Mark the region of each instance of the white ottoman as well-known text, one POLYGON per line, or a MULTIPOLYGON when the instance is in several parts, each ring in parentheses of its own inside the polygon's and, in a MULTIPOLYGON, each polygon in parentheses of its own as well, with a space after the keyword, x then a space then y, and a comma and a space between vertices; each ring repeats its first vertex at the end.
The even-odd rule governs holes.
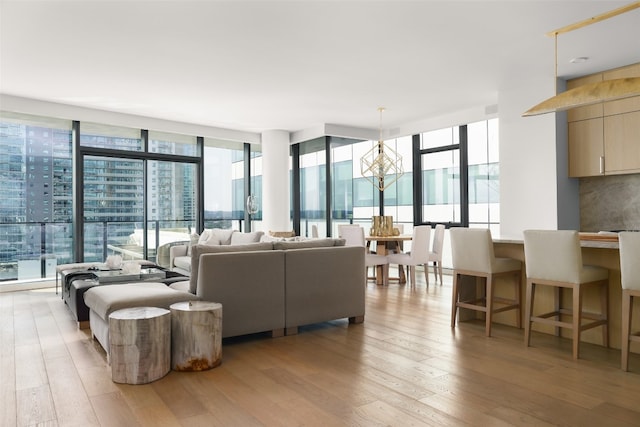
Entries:
POLYGON ((84 301, 89 309, 89 324, 92 336, 97 339, 107 353, 107 359, 110 360, 109 354, 110 350, 109 339, 109 315, 118 309, 137 307, 156 307, 168 309, 172 303, 198 300, 199 297, 190 293, 172 289, 163 283, 153 282, 128 283, 125 287, 121 284, 96 286, 86 291, 84 295, 84 301))

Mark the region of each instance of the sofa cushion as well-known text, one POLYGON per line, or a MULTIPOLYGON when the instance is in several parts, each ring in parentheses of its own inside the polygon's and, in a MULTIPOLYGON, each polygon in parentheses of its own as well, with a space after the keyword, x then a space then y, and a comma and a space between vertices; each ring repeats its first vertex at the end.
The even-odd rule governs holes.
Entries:
POLYGON ((261 243, 252 243, 244 245, 221 245, 217 246, 201 245, 194 245, 192 249, 191 264, 190 286, 189 291, 195 294, 197 289, 198 270, 200 255, 206 253, 220 253, 231 252, 254 251, 269 250, 273 249, 273 244, 269 242, 265 242, 261 243))
POLYGON ((230 245, 240 245, 260 242, 261 237, 264 235, 264 232, 260 231, 246 233, 238 232, 237 231, 232 233, 230 241, 230 245))
POLYGON ((181 269, 181 270, 190 271, 191 267, 191 256, 181 256, 174 258, 174 267, 181 269))
POLYGON ((150 282, 141 282, 139 283, 95 286, 85 292, 84 296, 85 304, 103 320, 108 321, 108 317, 111 312, 123 308, 143 306, 158 307, 167 309, 173 303, 200 299, 196 295, 186 292, 172 289, 162 283, 150 282))
POLYGON ((314 238, 316 239, 311 239, 295 241, 281 241, 273 242, 273 248, 276 250, 299 249, 308 248, 342 246, 346 245, 344 239, 322 238, 314 238))

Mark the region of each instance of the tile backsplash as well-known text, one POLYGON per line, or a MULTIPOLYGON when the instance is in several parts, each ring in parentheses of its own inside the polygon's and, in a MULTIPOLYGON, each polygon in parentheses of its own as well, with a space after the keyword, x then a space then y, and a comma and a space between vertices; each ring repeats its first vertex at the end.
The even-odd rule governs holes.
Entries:
POLYGON ((632 174, 628 175, 622 175, 582 178, 580 180, 580 217, 581 231, 595 232, 605 230, 640 230, 640 174, 632 174))

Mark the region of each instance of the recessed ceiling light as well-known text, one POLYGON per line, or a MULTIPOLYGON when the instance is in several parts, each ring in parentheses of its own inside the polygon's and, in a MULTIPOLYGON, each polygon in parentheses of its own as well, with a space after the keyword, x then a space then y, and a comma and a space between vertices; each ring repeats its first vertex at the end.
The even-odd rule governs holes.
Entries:
POLYGON ((569 62, 574 63, 583 63, 589 60, 589 58, 587 57, 574 57, 576 58, 572 58, 569 62))

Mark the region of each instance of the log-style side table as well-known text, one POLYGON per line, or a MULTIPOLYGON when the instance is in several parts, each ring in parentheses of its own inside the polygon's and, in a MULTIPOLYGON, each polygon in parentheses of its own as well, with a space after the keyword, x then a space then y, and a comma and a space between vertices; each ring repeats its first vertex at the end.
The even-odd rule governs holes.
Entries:
POLYGON ((176 302, 170 306, 171 314, 172 350, 172 369, 178 371, 199 371, 211 369, 221 364, 222 356, 222 347, 221 343, 222 331, 222 305, 218 303, 202 301, 176 302))
POLYGON ((112 380, 117 383, 136 384, 144 384, 152 382, 163 377, 170 371, 171 345, 171 315, 169 310, 155 307, 137 307, 121 309, 109 314, 110 361, 112 370, 112 380))

